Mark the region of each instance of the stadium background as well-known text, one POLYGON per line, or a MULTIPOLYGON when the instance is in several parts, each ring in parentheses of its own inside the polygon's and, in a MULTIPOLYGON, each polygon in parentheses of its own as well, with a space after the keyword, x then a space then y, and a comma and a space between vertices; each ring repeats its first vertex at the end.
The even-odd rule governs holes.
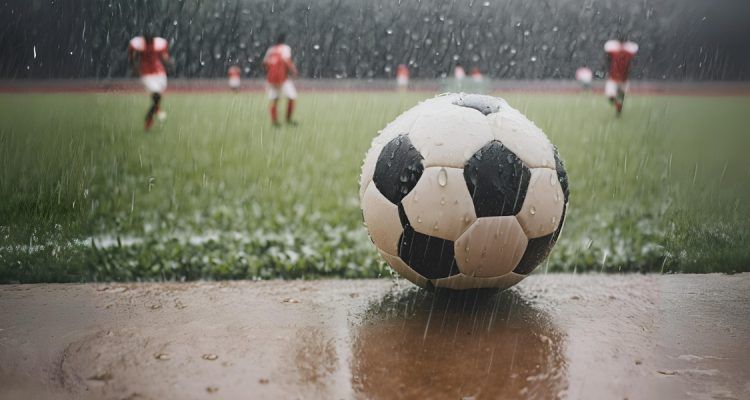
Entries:
POLYGON ((739 0, 664 0, 635 2, 610 0, 574 0, 525 2, 510 0, 473 0, 389 1, 342 0, 308 1, 296 0, 154 1, 75 1, 11 0, 0 3, 0 79, 35 78, 114 78, 127 76, 126 44, 148 24, 170 41, 170 50, 177 64, 173 75, 184 78, 224 78, 229 65, 240 64, 246 77, 261 76, 260 59, 278 32, 287 32, 303 78, 391 78, 398 63, 409 64, 413 78, 436 78, 450 76, 456 61, 468 67, 478 66, 487 77, 503 79, 569 79, 578 65, 589 64, 601 78, 604 62, 601 48, 605 40, 622 33, 640 44, 639 56, 633 68, 633 79, 662 80, 741 80, 750 77, 750 25, 745 22, 750 12, 750 3, 739 0))

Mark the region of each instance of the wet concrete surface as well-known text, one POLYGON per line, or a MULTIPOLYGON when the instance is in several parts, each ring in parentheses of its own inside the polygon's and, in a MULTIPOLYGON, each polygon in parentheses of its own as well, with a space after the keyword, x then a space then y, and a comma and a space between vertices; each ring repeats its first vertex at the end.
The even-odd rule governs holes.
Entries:
POLYGON ((429 293, 415 289, 409 282, 384 280, 227 282, 0 286, 0 398, 163 399, 259 398, 382 399, 401 398, 462 399, 570 398, 575 399, 652 399, 657 398, 750 399, 750 274, 708 275, 537 275, 504 292, 429 293))

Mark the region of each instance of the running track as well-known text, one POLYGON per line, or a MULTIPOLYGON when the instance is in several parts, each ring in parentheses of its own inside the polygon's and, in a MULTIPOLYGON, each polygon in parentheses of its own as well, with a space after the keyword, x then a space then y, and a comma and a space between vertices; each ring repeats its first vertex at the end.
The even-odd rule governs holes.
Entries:
MULTIPOLYGON (((104 80, 0 80, 0 93, 137 93, 143 90, 137 79, 114 79, 104 80)), ((662 95, 735 96, 750 96, 750 82, 663 82, 633 81, 631 85, 631 94, 662 95)), ((523 92, 553 94, 564 94, 581 92, 580 86, 574 81, 552 80, 530 81, 498 80, 487 80, 481 87, 482 91, 494 93, 513 92, 523 92)), ((395 82, 388 80, 345 80, 320 79, 316 80, 301 80, 296 82, 298 89, 304 92, 392 92, 396 90, 395 82)), ((226 80, 222 79, 209 80, 203 79, 170 79, 168 93, 220 93, 229 91, 226 80)), ((455 86, 451 86, 452 80, 441 81, 437 80, 414 80, 407 91, 414 92, 437 93, 456 90, 455 86)), ((264 83, 260 79, 245 79, 242 83, 242 93, 264 92, 264 83)), ((593 92, 602 92, 603 81, 596 81, 593 88, 593 92)), ((467 83, 462 90, 469 91, 478 86, 467 83)))

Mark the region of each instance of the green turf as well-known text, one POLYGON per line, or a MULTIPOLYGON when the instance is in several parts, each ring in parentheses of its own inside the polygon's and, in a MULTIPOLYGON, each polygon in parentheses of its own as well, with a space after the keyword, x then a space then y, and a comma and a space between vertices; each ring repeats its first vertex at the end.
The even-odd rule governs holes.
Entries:
MULTIPOLYGON (((362 158, 377 130, 426 94, 347 93, 343 94, 303 94, 298 106, 300 127, 275 130, 268 125, 265 99, 259 94, 167 94, 164 105, 170 116, 165 125, 145 134, 141 125, 148 98, 138 94, 56 94, 0 95, 0 282, 224 278, 367 277, 389 275, 366 236, 358 206, 358 176, 362 158)), ((744 123, 750 98, 639 96, 629 97, 623 117, 616 120, 608 104, 597 95, 511 94, 504 97, 545 130, 562 154, 571 179, 570 207, 562 237, 540 271, 641 271, 730 272, 750 270, 750 143, 744 123)))

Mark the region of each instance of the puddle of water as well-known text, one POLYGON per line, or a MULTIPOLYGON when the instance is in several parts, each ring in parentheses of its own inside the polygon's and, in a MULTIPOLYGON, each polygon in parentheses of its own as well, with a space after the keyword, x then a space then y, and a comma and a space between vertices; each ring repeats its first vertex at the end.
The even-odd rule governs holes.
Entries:
POLYGON ((362 322, 353 329, 352 384, 358 394, 370 399, 411 398, 449 399, 466 398, 515 399, 520 397, 543 398, 557 398, 566 386, 563 334, 552 324, 548 314, 530 304, 516 292, 440 292, 435 295, 419 291, 409 290, 389 294, 371 303, 362 322))
POLYGON ((21 398, 126 398, 134 393, 146 398, 192 398, 205 396, 209 387, 223 398, 240 398, 252 393, 259 398, 412 398, 416 399, 615 398, 743 398, 750 381, 750 322, 750 275, 556 275, 533 275, 511 290, 500 293, 481 291, 433 294, 383 280, 335 281, 197 282, 181 284, 14 285, 0 287, 0 398, 21 398))

